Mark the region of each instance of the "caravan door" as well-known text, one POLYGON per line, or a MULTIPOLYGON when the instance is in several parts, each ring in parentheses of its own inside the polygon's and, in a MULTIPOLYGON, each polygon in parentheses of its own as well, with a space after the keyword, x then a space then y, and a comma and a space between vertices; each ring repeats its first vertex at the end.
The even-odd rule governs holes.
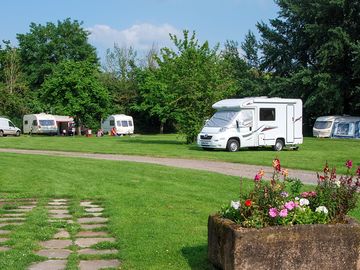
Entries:
POLYGON ((294 141, 295 124, 294 121, 294 106, 292 105, 287 105, 286 116, 287 120, 286 118, 286 143, 293 143, 294 141))

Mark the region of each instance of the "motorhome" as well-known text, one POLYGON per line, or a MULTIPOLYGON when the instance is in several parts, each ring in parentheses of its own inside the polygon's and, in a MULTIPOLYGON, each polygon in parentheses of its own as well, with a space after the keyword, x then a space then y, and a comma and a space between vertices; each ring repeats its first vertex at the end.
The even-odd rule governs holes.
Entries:
POLYGON ((332 136, 332 132, 334 125, 335 120, 341 116, 321 116, 317 118, 314 124, 313 129, 313 136, 316 137, 328 138, 332 136))
POLYGON ((57 115, 53 115, 55 119, 58 131, 57 133, 61 135, 66 135, 71 136, 75 135, 75 123, 73 117, 67 116, 57 115))
POLYGON ((360 117, 350 116, 341 116, 343 117, 339 117, 334 121, 334 125, 332 133, 332 138, 360 138, 360 117))
POLYGON ((122 135, 133 134, 134 132, 134 125, 133 118, 130 116, 123 114, 117 114, 115 115, 111 115, 104 120, 101 124, 101 128, 102 128, 104 133, 112 133, 112 132, 117 135, 122 135))
POLYGON ((23 120, 23 133, 26 134, 46 134, 53 135, 58 134, 58 128, 57 126, 55 117, 53 115, 44 113, 39 113, 41 114, 32 114, 24 115, 23 120))
POLYGON ((302 125, 302 101, 299 99, 274 98, 263 97, 251 97, 239 99, 227 99, 216 102, 212 107, 217 111, 206 123, 197 137, 197 144, 204 149, 226 149, 231 152, 235 152, 241 147, 250 147, 273 146, 274 150, 278 151, 282 150, 285 146, 296 148, 303 142, 302 125))
POLYGON ((20 136, 21 131, 20 130, 20 129, 15 126, 9 119, 2 117, 0 117, 0 137, 7 136, 7 135, 11 135, 20 136))

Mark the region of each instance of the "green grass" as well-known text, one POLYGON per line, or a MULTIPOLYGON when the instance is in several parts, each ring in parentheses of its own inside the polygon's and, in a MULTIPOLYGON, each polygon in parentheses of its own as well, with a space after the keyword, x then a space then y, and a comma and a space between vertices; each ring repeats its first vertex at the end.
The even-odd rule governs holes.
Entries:
MULTIPOLYGON (((44 204, 51 198, 69 198, 73 203, 70 211, 76 216, 80 216, 82 209, 76 206, 81 199, 100 200, 105 208, 105 215, 110 218, 109 228, 110 234, 118 239, 116 246, 120 251, 118 257, 123 261, 123 269, 212 269, 207 260, 207 219, 209 214, 218 211, 222 205, 238 197, 239 185, 239 178, 191 170, 186 170, 154 165, 123 162, 10 154, 2 154, 0 166, 0 197, 35 197, 40 201, 40 205, 25 224, 12 233, 12 251, 0 253, 0 269, 22 269, 31 262, 41 260, 41 257, 33 255, 31 251, 36 247, 36 241, 48 239, 57 225, 47 223, 44 217, 44 204)), ((80 257, 72 256, 68 263, 68 269, 75 269, 80 257)), ((360 220, 359 207, 351 214, 360 220)), ((76 234, 78 228, 70 227, 71 236, 76 234)), ((251 186, 250 181, 243 186, 247 191, 251 186)))
POLYGON ((205 151, 197 147, 196 144, 189 145, 185 144, 184 140, 176 135, 139 135, 131 137, 111 137, 107 136, 100 138, 93 137, 89 138, 83 137, 64 137, 28 136, 0 138, 0 148, 9 148, 36 149, 88 152, 154 156, 161 157, 171 157, 197 159, 202 159, 259 165, 260 166, 271 165, 271 161, 275 156, 279 157, 284 167, 317 171, 321 171, 326 160, 330 166, 336 166, 341 174, 345 172, 344 164, 346 160, 351 159, 354 161, 354 165, 360 165, 360 140, 323 139, 315 138, 304 138, 304 143, 298 151, 290 150, 275 152, 270 148, 251 149, 242 149, 238 152, 234 153, 230 153, 225 151, 205 151))

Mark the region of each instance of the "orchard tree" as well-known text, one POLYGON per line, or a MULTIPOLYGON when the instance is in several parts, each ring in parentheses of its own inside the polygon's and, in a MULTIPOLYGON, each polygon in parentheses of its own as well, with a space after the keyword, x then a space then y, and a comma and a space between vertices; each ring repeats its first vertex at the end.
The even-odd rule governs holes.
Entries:
POLYGON ((27 76, 33 90, 39 89, 44 80, 47 75, 51 74, 53 69, 61 62, 66 60, 79 61, 86 61, 97 65, 98 61, 95 48, 88 43, 88 32, 82 28, 82 24, 76 20, 72 21, 69 18, 63 21, 58 21, 56 24, 49 22, 43 25, 31 23, 29 33, 23 34, 18 34, 17 37, 19 44, 19 48, 21 63, 23 70, 27 76))
POLYGON ((57 65, 54 70, 52 75, 48 76, 41 87, 41 100, 45 105, 47 110, 55 114, 60 114, 74 116, 77 127, 81 124, 91 127, 98 127, 101 119, 106 115, 109 104, 109 94, 106 88, 103 87, 99 80, 99 73, 92 63, 81 61, 77 62, 70 60, 65 60, 57 65))

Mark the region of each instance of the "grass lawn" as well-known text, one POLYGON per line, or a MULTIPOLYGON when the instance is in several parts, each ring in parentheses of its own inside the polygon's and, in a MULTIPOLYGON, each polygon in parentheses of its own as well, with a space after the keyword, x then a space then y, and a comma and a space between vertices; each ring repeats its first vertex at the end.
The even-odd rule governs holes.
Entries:
POLYGON ((184 140, 176 135, 172 134, 170 135, 139 135, 131 137, 111 137, 107 136, 100 138, 92 137, 88 138, 84 137, 32 136, 10 137, 0 138, 0 148, 7 148, 38 149, 106 153, 155 156, 162 157, 172 157, 196 159, 203 159, 260 165, 271 165, 271 160, 275 157, 279 157, 284 167, 317 171, 321 171, 326 160, 330 166, 336 166, 339 173, 345 173, 344 162, 351 158, 354 162, 354 166, 360 165, 360 140, 323 139, 315 138, 304 138, 304 143, 298 151, 290 150, 275 152, 270 148, 251 149, 242 149, 238 152, 234 153, 230 153, 225 151, 205 151, 194 144, 190 145, 185 144, 184 140))
MULTIPOLYGON (((25 224, 14 230, 11 236, 12 251, 0 253, 0 269, 22 269, 40 258, 32 254, 36 241, 48 239, 55 230, 54 225, 46 221, 45 203, 50 198, 68 198, 75 202, 85 199, 101 200, 110 220, 109 227, 111 234, 117 238, 116 247, 121 251, 117 256, 123 263, 123 269, 212 269, 207 260, 207 218, 209 214, 218 211, 222 205, 238 197, 239 178, 191 170, 186 170, 154 165, 123 162, 10 154, 2 154, 0 165, 0 197, 36 197, 40 204, 25 224)), ((76 269, 77 257, 69 259, 68 269, 76 269)), ((360 220, 359 207, 351 214, 360 220)), ((244 188, 249 188, 251 181, 244 188)), ((71 209, 76 213, 78 209, 71 209)))

